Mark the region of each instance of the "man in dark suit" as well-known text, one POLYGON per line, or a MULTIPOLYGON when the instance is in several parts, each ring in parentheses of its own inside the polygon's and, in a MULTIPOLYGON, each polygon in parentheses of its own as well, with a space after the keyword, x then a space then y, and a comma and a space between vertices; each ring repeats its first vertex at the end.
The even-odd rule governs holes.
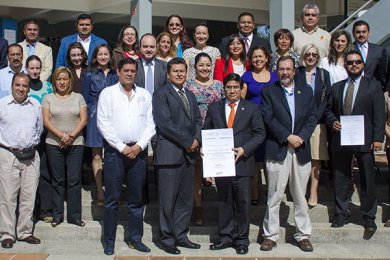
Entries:
POLYGON ((346 54, 344 66, 348 74, 348 79, 333 84, 329 100, 329 103, 325 112, 326 122, 334 131, 331 150, 332 149, 333 171, 335 190, 335 218, 332 224, 332 227, 338 228, 349 222, 350 214, 348 209, 349 203, 349 189, 351 173, 351 164, 352 158, 354 155, 358 162, 361 185, 361 209, 363 217, 363 224, 365 228, 365 234, 364 238, 368 239, 373 235, 376 230, 375 217, 377 209, 377 201, 375 193, 375 174, 373 150, 380 150, 384 137, 384 128, 386 120, 385 111, 385 103, 380 83, 368 77, 362 75, 365 66, 360 51, 352 50, 346 54), (365 139, 363 145, 349 146, 341 146, 340 133, 342 126, 340 122, 340 116, 346 116, 349 115, 364 115, 364 135, 365 139))
POLYGON ((8 65, 7 55, 8 41, 4 39, 0 38, 0 69, 7 67, 8 65))
POLYGON ((159 221, 160 229, 161 249, 170 254, 180 254, 181 252, 177 246, 193 249, 199 249, 200 245, 190 241, 187 236, 189 229, 194 199, 194 179, 196 152, 199 146, 201 126, 201 118, 195 95, 188 90, 182 87, 186 79, 187 67, 185 60, 181 58, 173 58, 167 65, 167 71, 169 82, 164 86, 155 90, 153 97, 153 115, 156 126, 157 142, 154 148, 154 161, 159 177, 159 193, 158 195, 160 207, 159 221))
POLYGON ((138 69, 135 82, 137 86, 143 87, 147 90, 153 95, 153 91, 163 86, 167 83, 167 73, 166 68, 167 62, 156 59, 157 47, 157 40, 153 34, 147 33, 142 36, 140 40, 140 50, 142 58, 136 60, 138 64, 138 69), (151 80, 149 83, 149 78, 151 80))
POLYGON ((262 104, 261 109, 267 132, 265 154, 268 177, 268 202, 263 224, 264 238, 260 248, 263 252, 272 250, 279 238, 279 214, 280 206, 288 181, 290 190, 294 203, 294 218, 296 226, 296 232, 294 236, 298 246, 303 251, 314 251, 310 242, 311 230, 311 224, 308 212, 307 202, 305 196, 307 184, 310 176, 311 164, 310 138, 317 123, 317 113, 312 89, 301 81, 294 81, 295 69, 294 59, 290 56, 283 56, 278 61, 277 65, 278 81, 262 89, 261 96, 262 104))
POLYGON ((218 250, 230 247, 235 246, 237 254, 248 254, 250 217, 251 179, 255 172, 254 150, 262 143, 265 138, 265 130, 262 118, 257 106, 241 98, 241 94, 243 86, 243 82, 238 74, 230 73, 224 80, 224 88, 226 99, 210 104, 204 127, 206 129, 210 129, 233 128, 234 138, 234 148, 232 147, 236 155, 236 176, 232 177, 219 177, 215 179, 218 192, 219 240, 210 246, 210 250, 218 250))
MULTIPOLYGON (((262 46, 268 49, 272 54, 272 52, 269 40, 264 39, 257 36, 252 32, 255 30, 254 15, 248 12, 244 12, 239 15, 237 25, 238 30, 240 35, 244 41, 245 45, 246 53, 248 53, 250 48, 256 47, 258 46, 262 46)), ((230 35, 223 38, 219 46, 220 53, 222 58, 225 57, 227 51, 230 35)))
POLYGON ((359 20, 353 23, 353 36, 355 40, 353 44, 354 49, 360 52, 362 55, 364 63, 364 73, 366 77, 374 78, 381 83, 383 90, 385 90, 386 76, 387 57, 386 56, 385 49, 381 46, 368 42, 370 28, 368 23, 362 20, 359 20))

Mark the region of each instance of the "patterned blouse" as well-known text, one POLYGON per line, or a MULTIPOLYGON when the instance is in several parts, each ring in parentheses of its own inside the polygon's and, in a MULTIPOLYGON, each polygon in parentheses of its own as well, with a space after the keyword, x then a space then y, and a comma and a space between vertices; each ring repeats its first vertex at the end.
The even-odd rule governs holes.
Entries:
POLYGON ((203 52, 206 53, 211 57, 212 61, 212 68, 211 73, 209 77, 211 80, 213 77, 213 75, 216 57, 217 58, 221 56, 219 49, 214 47, 208 46, 207 45, 204 49, 200 50, 193 47, 185 50, 183 54, 183 58, 189 60, 189 79, 195 79, 196 75, 195 64, 195 59, 196 55, 203 52))
MULTIPOLYGON (((291 49, 289 49, 287 55, 291 56, 295 61, 295 68, 298 68, 300 65, 300 55, 291 49)), ((272 59, 272 64, 271 71, 276 71, 277 63, 278 59, 281 57, 276 51, 271 55, 272 59)))

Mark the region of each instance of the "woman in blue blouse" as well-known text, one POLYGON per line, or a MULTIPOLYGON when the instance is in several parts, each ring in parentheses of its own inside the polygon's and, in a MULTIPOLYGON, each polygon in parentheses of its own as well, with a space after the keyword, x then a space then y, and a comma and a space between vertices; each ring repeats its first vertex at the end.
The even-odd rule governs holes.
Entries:
POLYGON ((171 36, 173 40, 173 44, 175 45, 177 49, 176 56, 180 58, 182 57, 184 50, 185 50, 194 46, 194 45, 191 41, 187 35, 186 29, 184 25, 183 20, 180 16, 176 15, 172 15, 166 20, 165 27, 165 31, 169 33, 171 36))
POLYGON ((96 113, 99 96, 102 90, 107 87, 116 84, 118 81, 118 77, 113 66, 112 57, 112 49, 106 44, 101 44, 94 50, 88 72, 84 76, 82 94, 87 104, 88 116, 88 122, 85 134, 86 139, 85 146, 92 148, 92 167, 97 189, 97 203, 100 207, 104 205, 104 194, 102 184, 102 155, 103 139, 97 127, 96 113))

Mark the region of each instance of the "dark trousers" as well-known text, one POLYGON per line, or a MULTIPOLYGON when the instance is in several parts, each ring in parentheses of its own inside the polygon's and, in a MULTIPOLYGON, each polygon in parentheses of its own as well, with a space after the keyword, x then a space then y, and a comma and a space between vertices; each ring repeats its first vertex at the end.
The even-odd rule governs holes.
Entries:
POLYGON ((166 247, 171 247, 175 246, 175 242, 184 242, 188 240, 187 233, 188 235, 194 200, 194 181, 195 167, 193 164, 185 163, 181 165, 161 166, 157 167, 159 182, 158 196, 160 208, 159 210, 160 234, 161 243, 166 247))
POLYGON ((251 181, 251 177, 247 176, 237 176, 235 177, 221 177, 215 178, 216 185, 218 192, 218 199, 219 203, 218 210, 218 221, 220 241, 227 244, 234 243, 236 245, 249 245, 249 241, 250 211, 251 181))
POLYGON ((67 221, 70 222, 81 219, 81 178, 83 154, 83 145, 68 146, 67 148, 62 149, 57 146, 47 144, 46 149, 50 167, 50 171, 52 175, 52 191, 53 219, 63 221, 64 215, 64 209, 65 189, 67 190, 66 194, 67 202, 67 221))
POLYGON ((105 199, 104 222, 104 236, 105 244, 114 246, 115 242, 117 226, 117 218, 119 206, 119 202, 123 180, 126 179, 127 191, 128 224, 129 240, 132 242, 136 242, 141 241, 143 234, 143 214, 144 210, 143 193, 143 188, 146 176, 146 169, 147 151, 140 152, 136 159, 132 160, 124 156, 115 149, 108 145, 105 145, 104 162, 105 186, 105 199))
POLYGON ((35 204, 34 215, 40 218, 46 217, 48 216, 52 216, 52 199, 51 180, 51 176, 49 170, 49 166, 47 158, 45 139, 46 139, 46 134, 42 134, 41 141, 38 145, 37 148, 40 158, 40 177, 37 192, 35 204))
POLYGON ((335 210, 336 216, 347 215, 350 198, 349 194, 351 182, 351 164, 353 155, 356 157, 359 168, 361 191, 360 197, 361 203, 361 209, 364 220, 375 220, 375 217, 377 209, 377 201, 375 189, 375 165, 373 152, 355 152, 351 151, 333 152, 332 159, 333 157, 333 168, 335 191, 335 210))

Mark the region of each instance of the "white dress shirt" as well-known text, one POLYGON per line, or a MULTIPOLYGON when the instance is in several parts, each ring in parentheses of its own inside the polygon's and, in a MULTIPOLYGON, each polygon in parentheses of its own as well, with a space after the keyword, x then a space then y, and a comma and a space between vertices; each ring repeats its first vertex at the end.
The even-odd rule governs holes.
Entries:
POLYGON ((84 40, 78 35, 77 38, 77 42, 81 43, 81 44, 86 52, 87 54, 88 55, 90 43, 91 41, 91 35, 84 40))
MULTIPOLYGON (((231 112, 231 107, 228 105, 232 103, 226 99, 225 102, 225 113, 226 123, 228 124, 230 112, 231 112)), ((240 100, 240 99, 235 102, 234 113, 235 115, 237 112, 237 108, 239 104, 240 100)))
POLYGON ((43 129, 42 113, 40 104, 36 99, 29 97, 21 104, 15 101, 12 95, 9 95, 0 99, 0 144, 7 147, 19 149, 28 148, 35 146, 39 143, 41 133, 43 129))
MULTIPOLYGON (((7 94, 11 94, 11 91, 12 79, 15 73, 11 68, 12 67, 8 66, 0 70, 0 90, 7 93, 7 94)), ((23 72, 26 74, 27 74, 26 70, 24 66, 22 66, 21 72, 23 72)))
POLYGON ((109 145, 121 152, 126 147, 126 143, 130 143, 134 142, 144 150, 156 132, 152 114, 151 94, 146 89, 134 86, 130 100, 119 81, 117 84, 106 88, 102 91, 99 97, 97 112, 97 126, 104 139, 109 143, 109 145))

